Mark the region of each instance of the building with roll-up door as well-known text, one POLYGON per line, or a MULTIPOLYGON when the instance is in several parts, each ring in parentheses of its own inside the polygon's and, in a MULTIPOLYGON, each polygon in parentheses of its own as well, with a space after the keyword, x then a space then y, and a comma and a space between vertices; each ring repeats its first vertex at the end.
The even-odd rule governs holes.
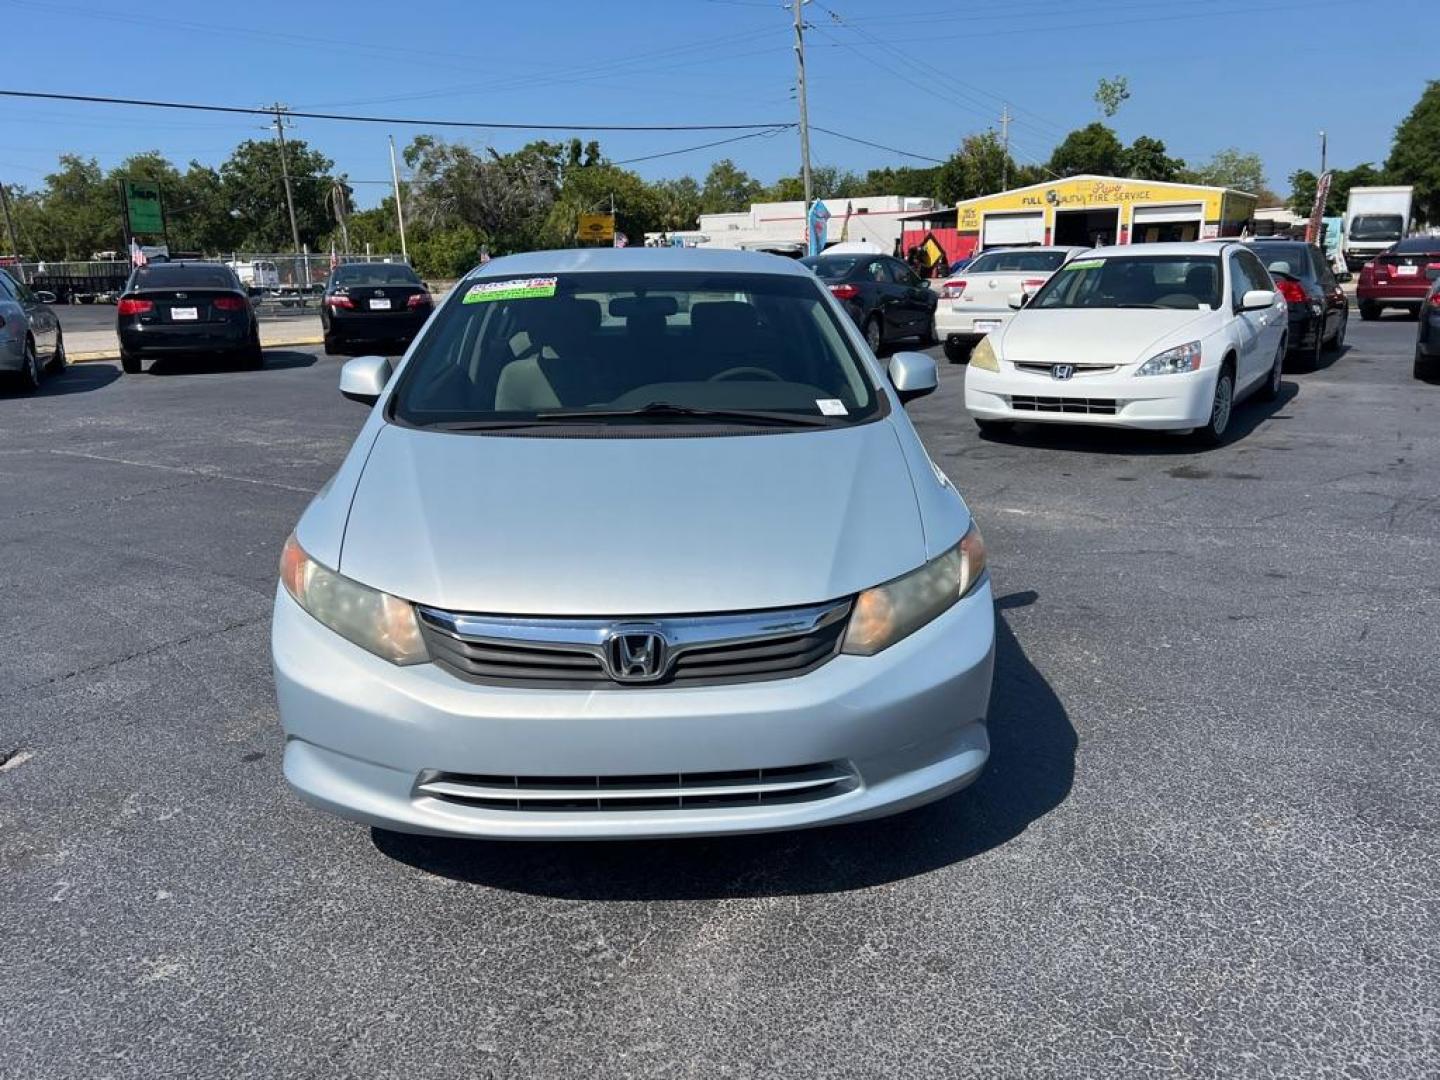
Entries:
POLYGON ((1086 175, 1037 184, 957 203, 956 246, 959 258, 984 248, 1017 245, 1100 245, 1200 240, 1236 235, 1251 227, 1258 200, 1255 195, 1219 187, 1086 175))

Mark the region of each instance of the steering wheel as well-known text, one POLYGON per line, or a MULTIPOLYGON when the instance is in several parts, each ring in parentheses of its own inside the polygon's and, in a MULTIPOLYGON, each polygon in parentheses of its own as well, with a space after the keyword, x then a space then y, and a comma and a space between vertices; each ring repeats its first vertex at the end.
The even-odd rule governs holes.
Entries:
POLYGON ((777 374, 770 370, 755 366, 737 366, 722 371, 710 377, 708 381, 725 381, 734 378, 755 377, 778 382, 785 381, 777 374))

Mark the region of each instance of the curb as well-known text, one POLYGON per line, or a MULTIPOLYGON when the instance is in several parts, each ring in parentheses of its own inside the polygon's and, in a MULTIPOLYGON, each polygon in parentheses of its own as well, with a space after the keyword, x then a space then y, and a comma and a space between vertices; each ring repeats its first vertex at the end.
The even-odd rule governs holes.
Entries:
MULTIPOLYGON (((66 360, 68 365, 97 362, 119 361, 119 354, 118 349, 78 352, 67 352, 66 360)), ((262 349, 283 348, 299 346, 323 345, 323 336, 313 336, 303 338, 262 342, 262 349)))

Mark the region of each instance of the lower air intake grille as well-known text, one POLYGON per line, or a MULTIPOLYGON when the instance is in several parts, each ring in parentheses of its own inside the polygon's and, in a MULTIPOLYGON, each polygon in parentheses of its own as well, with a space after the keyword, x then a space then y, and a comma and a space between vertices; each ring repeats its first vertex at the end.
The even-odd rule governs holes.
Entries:
POLYGON ((492 809, 537 812, 617 810, 666 810, 723 807, 746 807, 821 800, 846 793, 859 785, 854 772, 842 762, 781 768, 715 772, 614 776, 535 776, 458 774, 432 771, 421 774, 416 792, 454 804, 492 809))
POLYGON ((1045 413, 1077 414, 1100 415, 1117 415, 1117 400, 1108 398, 1066 397, 1023 395, 1014 395, 1010 398, 1012 410, 1045 413))

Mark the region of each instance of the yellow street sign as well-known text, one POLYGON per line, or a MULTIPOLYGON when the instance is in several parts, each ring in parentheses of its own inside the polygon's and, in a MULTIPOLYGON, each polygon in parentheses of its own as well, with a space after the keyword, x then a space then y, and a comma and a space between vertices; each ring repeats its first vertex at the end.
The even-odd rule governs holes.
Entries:
POLYGON ((580 241, 613 243, 614 233, 614 216, 608 213, 580 214, 576 238, 580 241))

